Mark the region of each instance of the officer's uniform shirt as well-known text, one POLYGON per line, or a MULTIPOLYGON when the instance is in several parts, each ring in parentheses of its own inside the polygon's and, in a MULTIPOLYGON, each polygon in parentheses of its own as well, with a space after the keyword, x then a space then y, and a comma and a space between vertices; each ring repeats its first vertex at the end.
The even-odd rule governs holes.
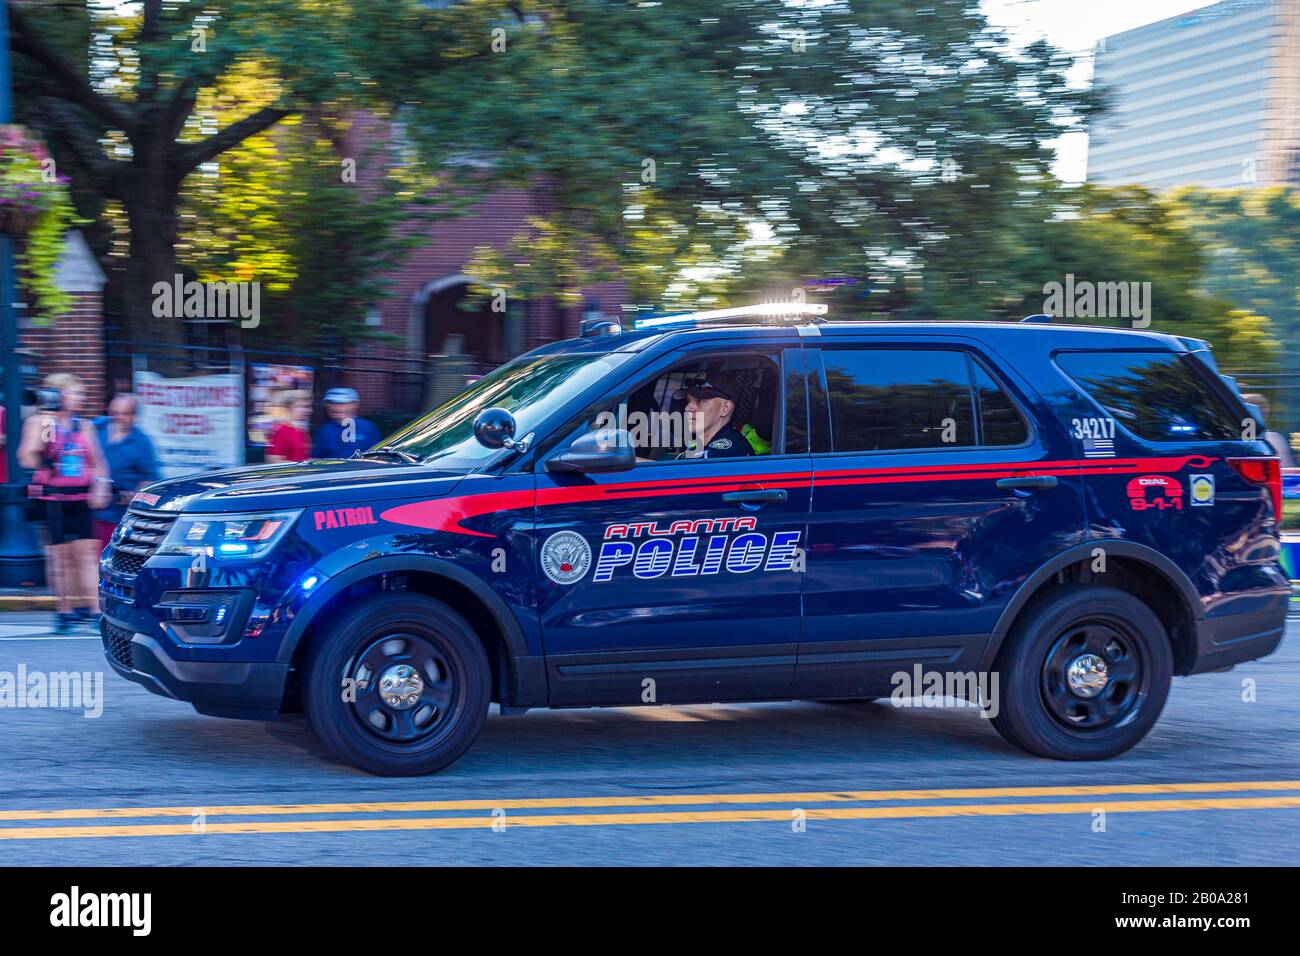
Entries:
POLYGON ((754 454, 752 446, 740 431, 728 423, 718 431, 704 448, 698 451, 694 448, 689 449, 678 456, 679 460, 696 458, 715 459, 750 456, 754 454))

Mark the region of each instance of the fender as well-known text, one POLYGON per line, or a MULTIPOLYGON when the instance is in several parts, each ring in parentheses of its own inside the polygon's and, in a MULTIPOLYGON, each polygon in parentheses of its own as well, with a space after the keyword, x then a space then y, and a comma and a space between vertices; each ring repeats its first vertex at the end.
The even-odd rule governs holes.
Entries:
POLYGON ((523 632, 514 614, 496 593, 470 572, 451 562, 425 555, 404 554, 362 560, 326 580, 294 617, 281 644, 277 657, 278 663, 291 663, 299 645, 312 623, 329 600, 356 582, 386 573, 403 572, 422 572, 445 578, 465 587, 483 602, 504 636, 508 658, 508 687, 502 689, 511 699, 502 703, 520 706, 543 705, 547 698, 547 684, 543 657, 529 655, 523 632))
POLYGON ((991 635, 980 661, 980 672, 991 670, 999 650, 1015 618, 1042 585, 1067 566, 1090 559, 1094 550, 1099 547, 1104 548, 1108 556, 1133 559, 1146 565, 1159 573, 1180 595, 1192 619, 1194 628, 1199 631, 1205 616, 1197 591, 1185 573, 1167 557, 1147 546, 1118 539, 1096 539, 1072 547, 1056 555, 1025 580, 1003 610, 991 635))

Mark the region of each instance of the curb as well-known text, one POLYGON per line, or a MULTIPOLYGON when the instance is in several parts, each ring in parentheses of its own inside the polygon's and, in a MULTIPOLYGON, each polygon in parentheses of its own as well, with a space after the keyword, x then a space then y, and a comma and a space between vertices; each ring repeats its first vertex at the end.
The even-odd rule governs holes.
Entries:
POLYGON ((52 595, 45 595, 34 594, 30 595, 0 596, 0 612, 32 611, 57 610, 57 598, 52 595))

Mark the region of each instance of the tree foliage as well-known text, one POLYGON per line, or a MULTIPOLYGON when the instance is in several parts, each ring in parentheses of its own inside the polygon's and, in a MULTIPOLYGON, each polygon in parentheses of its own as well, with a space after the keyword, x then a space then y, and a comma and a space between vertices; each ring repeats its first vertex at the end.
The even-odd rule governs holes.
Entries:
MULTIPOLYGON (((327 122, 364 107, 382 111, 391 100, 367 72, 367 64, 384 56, 382 36, 408 26, 412 17, 437 16, 415 0, 389 0, 381 5, 351 0, 204 0, 139 0, 135 2, 37 0, 10 4, 16 97, 21 119, 46 133, 61 170, 72 175, 79 212, 96 223, 90 234, 103 255, 112 251, 113 210, 121 211, 118 225, 128 244, 118 288, 132 336, 161 344, 179 344, 183 334, 177 320, 152 315, 153 284, 171 281, 182 267, 205 273, 225 257, 241 278, 266 275, 270 292, 280 291, 293 267, 287 260, 298 238, 287 233, 292 224, 273 214, 285 196, 270 194, 286 185, 275 177, 308 175, 296 167, 314 168, 316 141, 284 139, 302 152, 281 155, 279 139, 263 136, 288 118, 311 114, 327 122), (203 170, 218 176, 222 158, 230 161, 230 188, 219 198, 190 181, 203 170), (181 222, 183 203, 204 216, 181 222), (242 224, 222 212, 254 214, 242 224)), ((364 216, 350 221, 359 228, 376 225, 364 216)), ((335 316, 341 324, 357 317, 354 313, 335 316)), ((337 227, 324 241, 336 247, 337 227)), ((347 266, 338 275, 356 274, 347 266)))
POLYGON ((506 255, 484 256, 479 266, 491 283, 567 290, 616 266, 638 300, 698 303, 751 291, 755 283, 786 290, 823 276, 872 276, 886 284, 925 264, 928 307, 957 303, 970 312, 987 300, 970 253, 1035 207, 1026 179, 1046 175, 1051 156, 1045 142, 1091 113, 1097 100, 1065 84, 1066 56, 1040 43, 1018 53, 980 17, 976 3, 950 0, 919 6, 909 2, 788 3, 783 0, 682 0, 661 4, 583 0, 562 4, 520 2, 512 19, 501 20, 496 3, 459 3, 457 51, 434 76, 414 87, 416 129, 424 142, 478 157, 500 181, 547 185, 553 206, 534 228, 547 242, 522 241, 506 255))

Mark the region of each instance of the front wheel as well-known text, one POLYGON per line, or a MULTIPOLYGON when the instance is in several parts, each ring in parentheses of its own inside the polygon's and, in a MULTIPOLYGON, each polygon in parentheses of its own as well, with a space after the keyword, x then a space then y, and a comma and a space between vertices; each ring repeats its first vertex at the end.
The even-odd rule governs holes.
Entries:
POLYGON ((483 727, 490 702, 490 667, 484 648, 470 625, 450 607, 429 597, 405 592, 383 592, 367 597, 346 610, 309 648, 302 681, 304 709, 317 735, 340 758, 365 771, 382 776, 407 776, 431 773, 452 763, 471 745, 483 727))
POLYGON ((992 723, 1007 741, 1040 756, 1069 760, 1106 759, 1128 750, 1141 740, 1156 722, 1167 698, 1172 672, 1172 653, 1169 638, 1160 620, 1146 604, 1126 592, 1111 587, 1079 584, 1056 587, 1037 598, 1016 623, 999 654, 995 668, 1001 684, 992 723))

